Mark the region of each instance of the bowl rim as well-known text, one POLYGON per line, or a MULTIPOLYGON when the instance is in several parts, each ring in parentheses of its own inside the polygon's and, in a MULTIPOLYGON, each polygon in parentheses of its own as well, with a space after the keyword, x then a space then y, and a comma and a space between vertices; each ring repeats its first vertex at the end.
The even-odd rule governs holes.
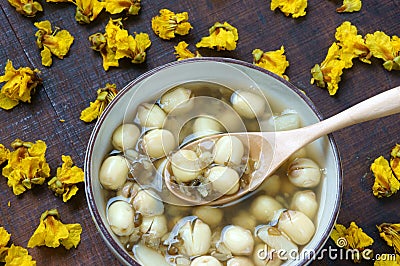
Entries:
MULTIPOLYGON (((98 119, 93 129, 88 142, 84 162, 84 168, 85 178, 84 182, 86 199, 93 221, 105 243, 115 256, 124 263, 130 265, 140 265, 139 263, 115 242, 113 237, 106 227, 102 220, 99 212, 96 206, 92 189, 91 174, 91 162, 93 154, 94 142, 105 119, 113 107, 125 93, 133 87, 147 78, 164 69, 177 65, 205 61, 226 63, 250 68, 254 70, 259 71, 274 78, 283 83, 303 99, 303 100, 312 110, 319 120, 323 119, 322 115, 318 110, 310 98, 293 84, 281 77, 265 69, 244 61, 232 58, 218 57, 200 57, 171 62, 154 68, 145 72, 124 86, 106 108, 98 119)), ((328 134, 327 137, 333 153, 334 160, 336 161, 339 190, 334 203, 333 214, 328 223, 329 226, 324 229, 321 240, 315 248, 315 256, 319 253, 327 241, 339 214, 343 190, 343 173, 341 160, 339 155, 339 151, 335 140, 332 134, 328 134)), ((313 259, 302 258, 296 261, 295 265, 308 265, 313 259)))

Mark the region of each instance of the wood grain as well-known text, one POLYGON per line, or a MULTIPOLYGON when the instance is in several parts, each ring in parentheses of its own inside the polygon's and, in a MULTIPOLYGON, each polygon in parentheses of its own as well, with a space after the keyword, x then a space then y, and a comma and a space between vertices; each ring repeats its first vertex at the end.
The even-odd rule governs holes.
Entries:
MULTIPOLYGON (((108 83, 115 83, 119 89, 138 76, 153 68, 175 60, 174 46, 183 39, 190 44, 189 49, 194 50, 194 45, 204 36, 208 35, 208 28, 218 21, 226 21, 238 28, 239 34, 238 48, 233 52, 224 51, 218 52, 207 49, 199 50, 203 56, 229 57, 252 62, 252 49, 275 50, 284 45, 290 65, 286 73, 294 85, 303 90, 313 101, 323 116, 328 117, 378 93, 400 85, 400 71, 389 72, 384 69, 380 60, 373 59, 371 66, 354 59, 354 66, 343 74, 339 91, 335 97, 330 97, 326 91, 310 84, 310 69, 325 58, 328 48, 333 41, 336 27, 346 20, 354 23, 362 36, 380 29, 390 35, 400 35, 400 8, 397 0, 375 0, 363 1, 362 11, 355 13, 339 14, 334 11, 342 2, 309 0, 306 17, 296 19, 286 17, 279 11, 272 12, 269 8, 270 1, 248 0, 220 1, 213 0, 177 1, 154 0, 142 2, 142 9, 139 16, 129 17, 123 23, 130 33, 145 32, 149 34, 152 42, 146 62, 140 65, 133 65, 124 60, 119 68, 112 68, 107 72, 103 70, 101 56, 89 48, 88 36, 97 32, 103 32, 110 15, 104 12, 90 25, 80 25, 74 20, 75 6, 65 3, 42 3, 45 11, 35 18, 26 18, 20 15, 5 0, 0 3, 0 66, 1 74, 8 59, 12 60, 15 67, 24 66, 36 67, 40 70, 43 83, 38 89, 30 104, 21 104, 10 111, 0 110, 0 142, 7 146, 17 137, 31 142, 42 138, 48 145, 47 159, 52 169, 52 175, 61 163, 61 154, 69 154, 77 164, 82 167, 87 143, 94 124, 86 124, 79 120, 79 114, 95 97, 96 90, 108 83), (34 22, 48 19, 53 25, 69 30, 75 39, 69 54, 62 60, 54 58, 52 67, 48 68, 41 66, 40 52, 35 44, 35 31, 34 22), (166 41, 155 36, 151 29, 151 18, 158 14, 162 7, 177 12, 188 11, 190 21, 193 27, 189 35, 166 41), (64 119, 64 124, 58 121, 64 119)), ((338 222, 348 226, 352 220, 362 227, 375 241, 372 247, 376 253, 393 253, 380 238, 375 226, 383 222, 400 222, 399 195, 379 200, 372 196, 371 189, 373 178, 369 170, 370 163, 381 154, 388 157, 391 147, 399 141, 400 115, 389 117, 344 129, 334 134, 342 159, 344 182, 343 200, 338 222)), ((2 177, 0 181, 0 226, 4 226, 12 235, 11 241, 17 245, 25 246, 39 222, 40 214, 47 209, 56 208, 60 211, 62 220, 66 223, 80 222, 83 227, 82 240, 78 248, 67 251, 62 248, 53 249, 44 247, 28 250, 39 265, 119 265, 100 237, 88 211, 82 183, 78 195, 66 204, 54 196, 47 188, 37 187, 16 198, 6 183, 6 179, 2 177), (7 206, 9 200, 12 206, 7 206)), ((330 260, 326 255, 322 260, 314 261, 310 265, 353 265, 350 261, 330 260)), ((328 240, 324 248, 335 248, 332 241, 328 240)), ((365 266, 372 262, 363 262, 365 266)))

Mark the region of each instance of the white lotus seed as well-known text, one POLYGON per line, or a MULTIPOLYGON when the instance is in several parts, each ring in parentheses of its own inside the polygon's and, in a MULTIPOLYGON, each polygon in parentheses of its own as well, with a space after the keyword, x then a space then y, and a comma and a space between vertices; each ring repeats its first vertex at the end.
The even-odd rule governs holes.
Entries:
POLYGON ((314 218, 318 210, 318 204, 315 193, 313 191, 309 190, 304 190, 306 191, 299 191, 294 194, 291 201, 290 209, 301 212, 308 216, 311 220, 312 219, 314 218))
POLYGON ((171 156, 171 166, 174 177, 177 182, 189 182, 197 178, 201 172, 201 169, 199 163, 199 159, 197 155, 194 151, 190 150, 185 150, 183 149, 178 151, 171 156))
POLYGON ((126 181, 129 171, 128 164, 125 158, 119 155, 115 156, 111 156, 104 160, 101 166, 99 173, 99 179, 101 184, 105 189, 112 190, 116 190, 122 187, 126 181))
POLYGON ((222 136, 216 143, 213 152, 214 162, 218 164, 225 165, 232 164, 237 165, 241 164, 242 158, 244 154, 244 146, 242 142, 237 137, 233 136, 222 136))
POLYGON ((224 166, 214 166, 216 167, 212 167, 206 175, 206 178, 211 182, 213 190, 225 195, 230 195, 236 193, 239 189, 239 180, 240 178, 237 172, 231 168, 224 166))
POLYGON ((111 204, 108 209, 107 218, 111 229, 116 235, 121 236, 127 236, 131 234, 135 228, 134 221, 134 216, 135 214, 133 209, 130 204, 122 200, 118 200, 111 204))
POLYGON ((249 119, 262 116, 266 108, 266 103, 265 99, 261 96, 252 92, 246 91, 237 91, 232 94, 231 98, 231 102, 234 108, 238 114, 245 118, 249 118, 249 119))
POLYGON ((276 196, 279 192, 281 185, 281 180, 280 176, 276 175, 273 175, 269 177, 261 184, 260 189, 264 191, 268 196, 276 196))
POLYGON ((139 212, 144 216, 154 216, 163 214, 164 210, 164 206, 162 201, 159 200, 155 192, 147 189, 148 190, 140 190, 135 197, 133 201, 133 206, 137 212, 139 212))
POLYGON ((135 257, 141 265, 149 265, 154 266, 152 265, 161 266, 170 266, 170 265, 166 260, 164 256, 159 253, 155 250, 146 246, 146 245, 139 243, 133 247, 133 252, 135 257))
POLYGON ((232 219, 232 224, 235 225, 240 226, 246 229, 253 230, 256 226, 256 220, 254 216, 247 211, 243 210, 239 210, 237 215, 235 215, 232 219))
POLYGON ((288 178, 295 186, 305 188, 310 188, 314 187, 318 185, 320 181, 322 173, 320 168, 317 163, 310 159, 306 158, 298 158, 291 162, 288 168, 288 178))
POLYGON ((287 235, 288 235, 291 240, 295 243, 299 245, 304 245, 308 243, 314 235, 315 231, 315 227, 313 223, 303 212, 289 210, 281 214, 278 224, 278 228, 287 235))
POLYGON ((168 229, 167 228, 167 221, 165 216, 163 215, 156 215, 158 216, 154 216, 148 217, 150 216, 144 216, 143 219, 142 223, 140 226, 140 231, 143 233, 150 234, 157 238, 160 238, 167 233, 168 229))
POLYGON ((222 264, 219 260, 212 256, 201 256, 196 258, 191 262, 190 266, 222 266, 222 264))
POLYGON ((128 124, 123 124, 116 128, 113 133, 112 138, 112 144, 115 149, 122 151, 135 148, 137 141, 140 135, 140 131, 138 127, 136 125, 126 123, 128 124))
POLYGON ((199 219, 196 219, 194 222, 188 221, 180 228, 179 233, 180 236, 183 241, 183 251, 185 255, 192 256, 198 256, 203 255, 207 253, 211 245, 211 231, 209 226, 199 219))
POLYGON ((163 129, 155 129, 148 132, 144 135, 142 145, 144 150, 148 155, 149 157, 154 158, 160 158, 166 156, 170 152, 176 147, 175 137, 170 131, 163 129))
POLYGON ((250 231, 239 226, 230 225, 224 228, 222 235, 222 240, 225 246, 235 255, 248 255, 252 253, 254 244, 254 240, 250 231))
POLYGON ((158 105, 146 103, 141 103, 143 104, 139 105, 137 113, 137 117, 141 126, 145 127, 149 127, 162 128, 165 120, 166 119, 166 115, 164 112, 158 105))
POLYGON ((274 117, 275 129, 277 131, 282 131, 295 129, 301 127, 301 122, 300 118, 298 114, 294 112, 287 112, 289 113, 284 113, 276 117, 274 117))
POLYGON ((191 90, 187 89, 183 87, 178 87, 174 89, 170 91, 169 91, 161 97, 160 102, 161 105, 163 110, 168 113, 172 113, 171 112, 175 115, 181 114, 187 112, 193 108, 194 104, 194 103, 191 90))
POLYGON ((223 131, 224 130, 221 124, 215 119, 211 117, 203 116, 196 118, 193 125, 193 132, 197 137, 209 135, 216 134, 223 131))
POLYGON ((193 214, 198 217, 202 220, 204 221, 212 227, 216 227, 217 226, 221 223, 223 216, 223 211, 219 208, 208 206, 199 206, 194 209, 193 214))
POLYGON ((250 213, 260 222, 264 223, 268 222, 272 220, 276 211, 283 208, 283 206, 275 199, 269 196, 265 195, 261 195, 256 198, 251 204, 250 209, 250 213))

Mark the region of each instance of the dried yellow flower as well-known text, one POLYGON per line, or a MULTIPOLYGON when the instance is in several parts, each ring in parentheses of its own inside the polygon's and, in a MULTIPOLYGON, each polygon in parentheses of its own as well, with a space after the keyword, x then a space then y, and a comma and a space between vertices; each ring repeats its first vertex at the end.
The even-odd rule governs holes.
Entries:
POLYGON ((340 54, 339 50, 339 46, 334 42, 329 49, 326 57, 324 61, 320 65, 316 64, 311 70, 312 75, 311 84, 315 84, 313 83, 316 82, 317 86, 324 88, 327 86, 330 95, 336 94, 343 70, 345 67, 345 63, 342 59, 341 61, 339 55, 340 54))
POLYGON ((158 16, 153 17, 151 22, 152 24, 152 28, 156 35, 163 39, 169 40, 175 37, 175 34, 181 35, 185 35, 189 33, 189 32, 192 27, 188 20, 188 13, 184 12, 175 14, 175 13, 167 9, 161 9, 158 16))
POLYGON ((11 235, 2 227, 0 227, 0 262, 5 263, 5 266, 35 266, 37 261, 33 261, 31 256, 29 255, 27 250, 24 248, 17 246, 11 245, 11 247, 6 247, 10 239, 11 235))
POLYGON ((37 69, 33 70, 28 67, 21 67, 17 69, 14 68, 11 61, 8 59, 5 69, 5 74, 2 76, 0 76, 0 82, 5 82, 0 92, 0 107, 7 110, 11 109, 17 105, 21 101, 30 103, 31 99, 31 93, 34 92, 37 85, 41 84, 41 79, 36 75, 41 72, 37 69))
POLYGON ((343 60, 345 63, 345 68, 349 68, 353 66, 352 59, 358 57, 362 62, 367 63, 371 63, 369 59, 371 55, 369 50, 365 43, 365 42, 362 36, 357 34, 357 28, 348 21, 344 21, 336 30, 335 37, 340 48, 340 60, 343 60))
POLYGON ((375 178, 374 184, 372 188, 374 196, 380 198, 385 197, 389 197, 397 192, 400 188, 400 182, 396 178, 393 173, 391 167, 390 169, 389 162, 382 156, 378 157, 371 165, 371 170, 374 174, 375 178))
POLYGON ((174 46, 175 50, 175 53, 178 61, 185 59, 193 58, 197 57, 201 57, 200 53, 197 51, 194 52, 196 53, 193 53, 189 50, 187 48, 189 44, 188 44, 184 41, 180 41, 177 46, 174 46))
POLYGON ((43 11, 43 9, 39 2, 38 2, 31 0, 8 0, 9 3, 14 7, 15 7, 17 12, 25 16, 30 17, 34 17, 38 11, 43 11))
POLYGON ((362 62, 371 63, 369 59, 370 59, 371 54, 361 35, 357 35, 357 28, 349 22, 345 20, 337 29, 335 35, 337 42, 333 43, 329 49, 325 60, 320 65, 316 64, 311 70, 312 77, 311 82, 312 85, 315 81, 319 87, 327 87, 330 95, 335 95, 338 89, 338 85, 341 79, 343 69, 353 67, 352 59, 358 57, 362 62))
POLYGON ((105 5, 106 11, 110 13, 111 14, 117 14, 126 11, 128 15, 137 15, 139 12, 141 7, 140 2, 140 0, 105 0, 105 5))
POLYGON ((105 87, 97 90, 97 97, 95 101, 94 102, 90 102, 90 106, 83 110, 81 113, 80 119, 85 122, 90 122, 98 118, 101 114, 105 108, 112 100, 116 95, 118 93, 116 89, 116 85, 107 83, 105 87))
POLYGON ((351 12, 360 11, 362 6, 362 4, 361 0, 343 0, 343 5, 335 10, 340 13, 345 12, 351 12))
POLYGON ((2 144, 0 144, 0 165, 7 161, 9 158, 10 153, 9 149, 8 149, 2 144))
POLYGON ((270 7, 273 12, 276 8, 278 8, 287 16, 292 15, 293 18, 296 18, 307 15, 305 10, 307 7, 307 0, 271 0, 271 4, 270 7))
MULTIPOLYGON (((336 224, 330 236, 335 243, 337 245, 342 248, 349 249, 356 249, 360 251, 364 250, 367 247, 373 244, 373 239, 366 234, 362 229, 357 226, 355 222, 351 222, 348 228, 340 224, 336 224)), ((361 258, 354 255, 358 254, 352 252, 352 259, 356 262, 360 262, 361 258)))
POLYGON ((25 142, 17 138, 11 145, 15 151, 10 152, 10 153, 7 165, 2 169, 2 175, 8 179, 7 185, 13 188, 13 192, 16 196, 22 193, 27 189, 31 189, 35 183, 39 185, 44 183, 45 179, 50 176, 50 169, 45 157, 45 154, 47 147, 44 141, 40 140, 36 141, 36 143, 29 142, 25 142))
POLYGON ((44 212, 41 216, 39 225, 30 239, 27 246, 30 248, 37 246, 57 247, 63 245, 66 249, 70 249, 72 247, 77 247, 80 241, 80 236, 82 229, 80 224, 63 224, 60 220, 60 215, 56 209, 52 209, 44 212))
POLYGON ((91 22, 96 19, 103 9, 105 5, 105 2, 96 0, 45 0, 48 2, 67 2, 72 3, 76 5, 76 11, 75 18, 78 23, 83 24, 87 24, 91 22))
POLYGON ((57 27, 54 33, 51 27, 51 23, 47 20, 39 22, 33 23, 39 30, 34 34, 37 38, 36 43, 39 49, 43 49, 41 52, 42 61, 42 65, 47 66, 51 66, 52 62, 52 55, 54 55, 61 59, 67 54, 75 38, 66 30, 58 30, 57 27))
POLYGON ((90 36, 89 39, 92 49, 100 52, 103 58, 103 68, 107 71, 110 66, 119 66, 118 60, 125 57, 130 58, 132 63, 141 63, 145 61, 146 55, 145 51, 151 44, 148 34, 144 33, 135 34, 135 37, 129 35, 127 30, 123 29, 121 19, 110 19, 105 28, 105 34, 97 33, 90 36))
POLYGON ((238 38, 238 32, 236 28, 226 22, 222 23, 216 22, 209 30, 210 36, 202 37, 201 41, 196 44, 196 48, 204 47, 210 48, 212 49, 216 47, 217 51, 223 50, 227 50, 231 51, 236 49, 238 38))
POLYGON ((395 147, 392 148, 391 153, 390 165, 392 170, 396 177, 400 180, 400 144, 396 144, 395 147))
POLYGON ((381 31, 377 31, 372 34, 367 34, 365 37, 365 42, 374 57, 379 58, 384 60, 383 67, 389 71, 394 70, 400 70, 400 39, 398 36, 394 36, 390 37, 381 31))
POLYGON ((6 247, 11 237, 11 235, 2 227, 0 227, 0 262, 5 262, 5 257, 7 256, 8 248, 9 247, 6 247))
POLYGON ((18 246, 14 246, 14 244, 12 244, 8 250, 7 256, 5 258, 5 266, 36 266, 36 263, 28 253, 28 252, 25 248, 18 246))
POLYGON ((279 50, 273 51, 263 52, 262 50, 258 49, 254 49, 252 53, 253 57, 253 64, 254 64, 265 69, 270 71, 287 80, 289 80, 289 78, 286 74, 285 76, 284 73, 289 64, 284 54, 285 50, 283 45, 279 50))
POLYGON ((84 181, 84 173, 82 169, 76 166, 73 166, 73 162, 71 157, 69 156, 62 155, 62 159, 63 163, 61 167, 57 168, 57 172, 56 176, 51 179, 48 183, 49 188, 54 191, 57 196, 62 196, 65 203, 73 196, 77 193, 78 189, 76 184, 84 181))
POLYGON ((383 223, 377 227, 380 234, 381 238, 383 238, 389 246, 393 247, 395 251, 395 253, 400 254, 400 224, 383 223))

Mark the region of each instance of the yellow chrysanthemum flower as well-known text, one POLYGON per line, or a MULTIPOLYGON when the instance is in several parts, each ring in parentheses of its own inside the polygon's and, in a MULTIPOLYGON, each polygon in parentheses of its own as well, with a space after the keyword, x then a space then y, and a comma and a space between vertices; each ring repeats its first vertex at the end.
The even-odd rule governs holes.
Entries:
POLYGON ((111 14, 117 14, 126 11, 128 15, 137 15, 141 9, 140 0, 105 0, 105 5, 106 11, 110 13, 111 14))
POLYGON ((45 154, 47 147, 44 141, 39 140, 35 143, 29 142, 24 142, 18 139, 16 139, 11 145, 14 149, 14 151, 10 152, 8 162, 2 171, 2 175, 8 179, 7 185, 13 188, 13 194, 18 195, 29 189, 31 189, 35 184, 40 185, 44 183, 45 179, 50 176, 50 167, 46 161, 45 154))
POLYGON ((66 30, 60 30, 52 31, 50 22, 47 20, 43 21, 34 23, 35 26, 39 29, 35 35, 37 38, 36 43, 39 48, 43 49, 41 53, 42 61, 42 65, 47 66, 51 66, 52 62, 52 55, 54 55, 61 59, 67 54, 75 38, 66 30))
POLYGON ((378 228, 381 238, 383 238, 389 246, 393 247, 396 254, 399 255, 400 253, 400 224, 388 223, 383 223, 380 225, 376 227, 378 228))
POLYGON ((367 34, 365 37, 365 42, 374 57, 379 58, 385 60, 383 65, 388 71, 395 70, 400 70, 400 41, 399 37, 395 36, 390 37, 381 31, 377 31, 372 34, 367 34))
POLYGON ((384 197, 388 197, 396 193, 400 188, 400 182, 396 178, 393 173, 388 161, 382 156, 378 157, 371 165, 371 170, 374 174, 375 178, 374 184, 372 188, 374 196, 379 198, 384 197))
POLYGON ((146 54, 145 50, 152 44, 147 33, 135 33, 135 37, 129 35, 127 30, 123 29, 121 19, 110 19, 109 23, 105 26, 105 34, 99 33, 94 34, 89 37, 92 49, 101 53, 103 60, 103 68, 107 71, 110 66, 119 66, 118 60, 125 57, 130 58, 132 63, 138 64, 144 62, 146 58, 146 54))
POLYGON ((315 81, 318 87, 327 87, 330 95, 334 95, 338 89, 338 85, 341 79, 341 76, 345 67, 345 62, 342 60, 340 60, 340 56, 339 47, 336 43, 333 43, 329 49, 327 55, 325 59, 321 64, 322 65, 316 64, 311 70, 312 77, 311 82, 312 85, 315 81))
POLYGON ((258 66, 268 70, 280 76, 287 80, 289 80, 288 76, 284 75, 284 73, 289 64, 284 53, 285 53, 284 46, 281 46, 280 50, 264 52, 262 50, 258 49, 253 50, 252 54, 253 56, 253 63, 258 66))
POLYGON ((271 0, 271 4, 270 7, 273 12, 276 8, 278 8, 287 16, 292 15, 293 18, 296 18, 307 15, 305 10, 307 7, 307 0, 271 0))
POLYGON ((336 30, 335 37, 340 47, 340 60, 343 60, 345 63, 345 68, 349 68, 353 66, 352 59, 358 57, 362 62, 367 63, 371 63, 369 59, 371 55, 369 50, 365 43, 365 42, 362 36, 357 34, 357 28, 349 22, 345 20, 336 30))
POLYGON ((97 90, 97 98, 94 102, 90 102, 90 106, 83 110, 81 113, 80 119, 85 122, 90 122, 98 118, 101 114, 105 108, 112 100, 116 95, 118 93, 116 89, 116 85, 114 84, 108 84, 107 82, 106 87, 97 90))
POLYGON ((214 49, 215 47, 218 51, 223 50, 227 50, 231 51, 236 49, 237 42, 239 37, 237 29, 228 23, 226 22, 222 23, 216 22, 209 30, 210 36, 202 37, 201 41, 196 44, 196 48, 204 47, 214 49))
POLYGON ((73 247, 77 247, 80 241, 80 237, 82 230, 81 224, 63 224, 60 220, 60 215, 56 209, 52 209, 44 212, 41 216, 39 225, 31 237, 27 245, 30 249, 36 246, 58 247, 62 244, 67 250, 73 247))
POLYGON ((188 13, 184 12, 175 14, 175 13, 167 9, 160 9, 160 15, 153 17, 151 22, 152 24, 152 28, 156 35, 163 39, 169 40, 175 37, 175 34, 181 35, 185 35, 189 33, 189 32, 192 27, 188 20, 188 13))
POLYGON ((336 11, 340 13, 345 12, 353 12, 360 11, 362 6, 362 4, 361 0, 344 0, 342 6, 336 9, 336 11))
POLYGON ((103 9, 105 5, 105 2, 96 0, 45 0, 48 2, 67 2, 75 4, 76 7, 76 11, 75 18, 77 22, 83 24, 87 24, 96 19, 103 9))
POLYGON ((11 235, 2 227, 0 227, 0 262, 5 264, 5 266, 36 266, 36 261, 32 260, 32 257, 28 253, 26 249, 19 246, 15 246, 13 243, 9 248, 7 245, 10 239, 11 235))
POLYGON ((184 41, 180 41, 177 46, 174 46, 175 50, 175 53, 178 61, 191 58, 197 57, 201 57, 200 53, 197 51, 194 52, 196 53, 193 53, 187 48, 189 44, 188 44, 184 41))
POLYGON ((22 67, 18 69, 13 68, 12 61, 8 60, 5 69, 5 74, 2 76, 0 76, 0 82, 5 82, 0 92, 0 107, 7 110, 11 109, 17 105, 20 101, 27 102, 31 102, 31 93, 34 92, 36 87, 41 83, 41 79, 36 75, 41 72, 37 69, 33 70, 28 67, 22 67))
POLYGON ((7 256, 8 250, 10 248, 6 247, 11 237, 11 235, 2 227, 0 227, 0 262, 5 262, 5 257, 7 256))
MULTIPOLYGON (((365 233, 362 229, 357 226, 355 222, 351 222, 350 226, 347 228, 340 224, 335 224, 334 228, 330 236, 335 243, 337 245, 342 248, 355 250, 356 249, 360 251, 364 250, 365 248, 373 244, 374 240, 365 233)), ((360 257, 354 256, 357 253, 351 253, 355 262, 359 262, 361 259, 360 257)))
POLYGON ((5 266, 36 266, 36 261, 34 261, 25 248, 12 244, 8 250, 7 255, 5 258, 5 266))
POLYGON ((400 144, 396 144, 395 147, 392 148, 391 153, 390 165, 392 170, 396 177, 400 180, 400 144))
POLYGON ((315 65, 311 71, 312 76, 311 83, 312 85, 315 81, 319 87, 328 88, 330 95, 336 94, 343 70, 353 66, 352 59, 358 57, 363 63, 371 63, 370 61, 371 53, 362 36, 357 34, 357 28, 349 22, 346 21, 337 28, 335 36, 337 41, 329 48, 327 58, 319 65, 315 65))
POLYGON ((78 188, 76 184, 84 181, 84 173, 82 169, 76 166, 73 166, 73 162, 71 157, 69 156, 62 155, 62 159, 63 163, 61 167, 57 168, 57 172, 56 176, 51 179, 48 183, 49 188, 54 191, 57 196, 62 196, 65 203, 73 196, 78 192, 78 188))
POLYGON ((2 144, 0 144, 0 165, 7 161, 9 158, 10 153, 9 149, 8 149, 2 144))
POLYGON ((31 0, 8 0, 9 3, 15 8, 16 8, 16 11, 21 14, 28 17, 34 17, 38 11, 43 11, 43 9, 39 2, 38 2, 31 0))

